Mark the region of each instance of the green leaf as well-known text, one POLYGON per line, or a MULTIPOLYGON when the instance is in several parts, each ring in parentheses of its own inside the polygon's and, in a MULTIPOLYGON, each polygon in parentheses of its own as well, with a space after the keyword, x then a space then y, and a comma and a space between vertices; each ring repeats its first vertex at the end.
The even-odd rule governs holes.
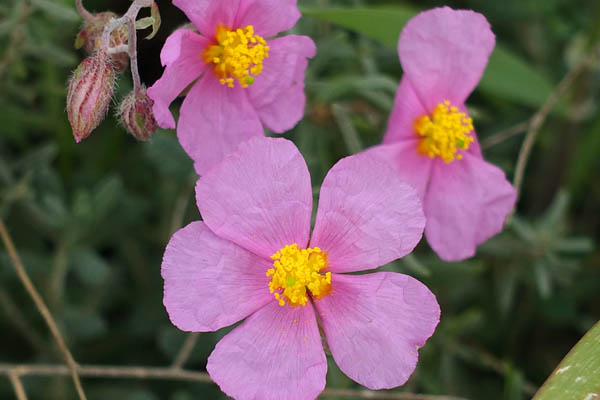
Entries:
MULTIPOLYGON (((545 77, 518 56, 501 45, 497 45, 490 58, 489 63, 478 88, 485 93, 521 104, 531 106, 540 106, 551 93, 553 86, 545 77)), ((333 23, 395 48, 402 28, 410 18, 417 14, 418 10, 403 6, 380 8, 334 8, 330 9, 312 8, 302 8, 303 15, 333 23)))
POLYGON ((80 250, 72 254, 71 257, 74 267, 75 272, 83 283, 90 285, 97 285, 103 283, 110 273, 110 269, 107 263, 99 256, 95 252, 88 250, 80 250))
POLYGON ((576 147, 573 154, 573 158, 577 162, 572 162, 569 167, 568 187, 575 197, 587 194, 590 186, 590 182, 593 181, 594 177, 600 169, 600 158, 598 154, 600 150, 600 134, 597 133, 600 131, 600 115, 598 115, 590 125, 587 132, 580 132, 578 140, 576 140, 576 147))
POLYGON ((492 54, 487 67, 481 80, 478 87, 485 93, 522 104, 535 107, 542 105, 550 95, 553 89, 553 85, 539 72, 518 56, 512 53, 500 44, 497 44, 492 54))
POLYGON ((42 10, 52 17, 60 20, 72 22, 78 22, 82 19, 77 12, 71 7, 61 4, 60 2, 47 0, 31 0, 34 6, 42 10))
POLYGON ((135 24, 136 30, 140 30, 145 29, 153 25, 154 23, 154 18, 150 17, 147 17, 137 20, 135 24))
POLYGON ((66 331, 75 338, 82 340, 92 340, 102 336, 107 332, 107 325, 100 315, 95 314, 90 311, 77 308, 70 308, 65 311, 63 318, 63 321, 66 331))
POLYGON ((153 20, 152 29, 153 27, 151 34, 146 37, 147 40, 151 39, 155 36, 159 29, 161 24, 161 18, 157 4, 154 1, 151 6, 151 17, 153 20))
POLYGON ((597 323, 575 346, 560 363, 544 384, 534 396, 533 400, 558 400, 571 399, 590 400, 600 398, 600 323, 597 323))
POLYGON ((384 44, 395 48, 401 31, 403 27, 418 11, 410 7, 404 6, 393 6, 395 7, 375 8, 333 8, 329 9, 319 8, 301 8, 302 15, 312 17, 332 23, 364 35, 370 38, 378 41, 384 44))

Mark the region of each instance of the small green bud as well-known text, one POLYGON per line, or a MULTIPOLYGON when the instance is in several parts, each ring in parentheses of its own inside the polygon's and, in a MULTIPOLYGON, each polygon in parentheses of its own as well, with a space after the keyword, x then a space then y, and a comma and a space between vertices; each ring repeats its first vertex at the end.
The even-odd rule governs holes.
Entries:
POLYGON ((147 96, 145 87, 137 91, 133 91, 126 96, 121 103, 119 110, 119 118, 125 129, 137 139, 141 141, 145 141, 150 139, 157 129, 157 124, 152 111, 153 104, 153 100, 147 96))

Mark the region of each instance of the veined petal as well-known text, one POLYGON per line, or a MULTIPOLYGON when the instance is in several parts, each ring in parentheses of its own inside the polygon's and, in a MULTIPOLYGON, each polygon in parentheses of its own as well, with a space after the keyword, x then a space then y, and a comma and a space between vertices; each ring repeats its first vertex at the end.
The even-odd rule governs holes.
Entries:
POLYGON ((481 78, 495 44, 495 37, 490 28, 489 24, 483 15, 469 10, 454 10, 446 6, 422 12, 409 21, 401 33, 398 45, 398 52, 405 75, 412 84, 417 96, 428 110, 432 111, 436 105, 447 99, 453 104, 463 104, 481 78))
POLYGON ((403 182, 393 168, 378 159, 367 154, 359 154, 341 159, 328 173, 321 187, 319 205, 314 229, 311 241, 311 247, 317 246, 326 251, 331 272, 347 272, 365 270, 375 268, 404 256, 414 249, 421 238, 425 223, 421 202, 417 193, 411 186, 403 182))
POLYGON ((416 189, 420 199, 424 199, 434 161, 430 158, 419 154, 417 150, 419 139, 413 138, 386 145, 381 145, 375 146, 366 150, 364 154, 377 158, 396 170, 399 178, 416 189))
POLYGON ((384 145, 404 140, 410 140, 418 138, 414 126, 416 121, 421 117, 428 114, 430 110, 427 110, 426 107, 417 96, 415 91, 412 86, 411 82, 407 79, 405 74, 401 81, 395 96, 394 106, 389 119, 385 135, 383 141, 384 145))
POLYGON ((166 248, 163 260, 161 273, 164 280, 164 303, 170 318, 174 325, 183 330, 197 332, 214 331, 237 322, 273 300, 268 288, 268 279, 265 274, 271 263, 241 248, 233 243, 218 237, 207 228, 203 222, 193 222, 175 233, 166 248))
POLYGON ((188 29, 179 29, 168 37, 161 52, 161 64, 166 67, 161 78, 154 83, 147 91, 148 96, 154 101, 153 110, 156 121, 163 129, 175 129, 175 121, 169 109, 169 105, 183 90, 206 70, 207 66, 200 56, 201 53, 208 44, 208 40, 188 29))
POLYGON ((426 236, 429 243, 439 256, 446 261, 456 261, 473 256, 478 245, 502 230, 505 219, 514 206, 516 199, 516 191, 506 179, 503 171, 475 155, 467 152, 462 160, 446 164, 439 160, 434 164, 429 187, 425 200, 425 212, 427 217, 426 236))
POLYGON ((197 173, 201 176, 218 163, 228 154, 236 150, 239 144, 255 136, 262 136, 264 132, 258 117, 242 88, 238 86, 232 88, 222 85, 210 70, 195 84, 186 97, 181 108, 177 133, 180 144, 192 159, 197 173))
POLYGON ((275 132, 282 133, 293 128, 303 116, 306 99, 304 90, 305 72, 308 62, 307 58, 312 58, 316 53, 316 48, 313 41, 306 36, 289 35, 269 41, 270 51, 270 57, 264 60, 264 68, 262 73, 256 77, 255 82, 247 89, 250 100, 264 125, 275 132))
POLYGON ((218 25, 222 25, 230 28, 234 28, 235 21, 239 11, 242 0, 173 0, 173 4, 182 10, 198 30, 202 34, 208 38, 213 38, 215 34, 218 25))
POLYGON ((342 371, 355 381, 371 389, 388 389, 404 384, 415 369, 418 357, 418 348, 422 346, 433 333, 439 321, 440 309, 435 297, 427 287, 409 276, 396 273, 383 272, 363 275, 332 275, 332 293, 315 302, 332 356, 342 371))
POLYGON ((226 394, 238 400, 252 400, 256 399, 267 400, 313 400, 324 389, 327 364, 312 306, 282 307, 274 301, 252 315, 219 342, 208 360, 207 369, 211 377, 226 394))
POLYGON ((265 38, 274 36, 283 31, 293 28, 301 15, 297 6, 297 0, 241 0, 240 5, 240 10, 236 23, 238 27, 243 27, 249 25, 253 25, 256 33, 265 38))
POLYGON ((196 188, 196 195, 198 207, 206 224, 218 236, 230 240, 248 250, 267 259, 286 245, 296 243, 300 248, 304 248, 308 241, 312 209, 312 189, 308 169, 304 160, 293 143, 285 139, 267 138, 255 138, 241 145, 237 151, 226 158, 216 167, 204 175, 198 182, 196 188))

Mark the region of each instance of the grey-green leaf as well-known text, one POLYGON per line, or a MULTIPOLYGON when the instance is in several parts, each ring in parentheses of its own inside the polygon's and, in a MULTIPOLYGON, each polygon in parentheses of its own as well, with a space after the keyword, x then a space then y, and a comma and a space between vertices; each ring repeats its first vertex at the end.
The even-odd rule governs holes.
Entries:
POLYGON ((575 346, 560 363, 544 384, 534 396, 533 400, 562 400, 569 399, 590 400, 600 398, 600 323, 597 323, 575 346))

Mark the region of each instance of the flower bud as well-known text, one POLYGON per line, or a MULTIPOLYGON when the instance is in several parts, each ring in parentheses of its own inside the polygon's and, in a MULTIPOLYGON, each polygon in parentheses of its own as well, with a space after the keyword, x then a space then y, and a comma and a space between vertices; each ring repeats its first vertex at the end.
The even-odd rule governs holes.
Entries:
POLYGON ((112 96, 115 80, 115 72, 108 56, 102 52, 93 57, 89 57, 82 61, 74 73, 68 88, 67 101, 67 110, 68 118, 72 128, 75 141, 79 142, 90 134, 104 118, 112 96))
POLYGON ((147 96, 145 86, 139 90, 130 92, 123 100, 120 106, 119 115, 122 123, 126 130, 136 138, 141 141, 149 140, 157 129, 157 123, 152 112, 153 100, 147 96))
MULTIPOLYGON (((83 28, 78 34, 75 41, 75 48, 79 48, 84 47, 87 53, 92 55, 100 49, 101 39, 105 26, 109 24, 111 20, 118 17, 114 12, 102 12, 93 15, 92 19, 86 22, 83 28)), ((128 42, 128 29, 126 25, 121 25, 113 30, 111 34, 109 46, 114 47, 121 45, 126 45, 128 42)), ((125 52, 113 54, 110 57, 113 63, 114 69, 118 72, 122 72, 127 68, 129 61, 129 55, 125 52)))

